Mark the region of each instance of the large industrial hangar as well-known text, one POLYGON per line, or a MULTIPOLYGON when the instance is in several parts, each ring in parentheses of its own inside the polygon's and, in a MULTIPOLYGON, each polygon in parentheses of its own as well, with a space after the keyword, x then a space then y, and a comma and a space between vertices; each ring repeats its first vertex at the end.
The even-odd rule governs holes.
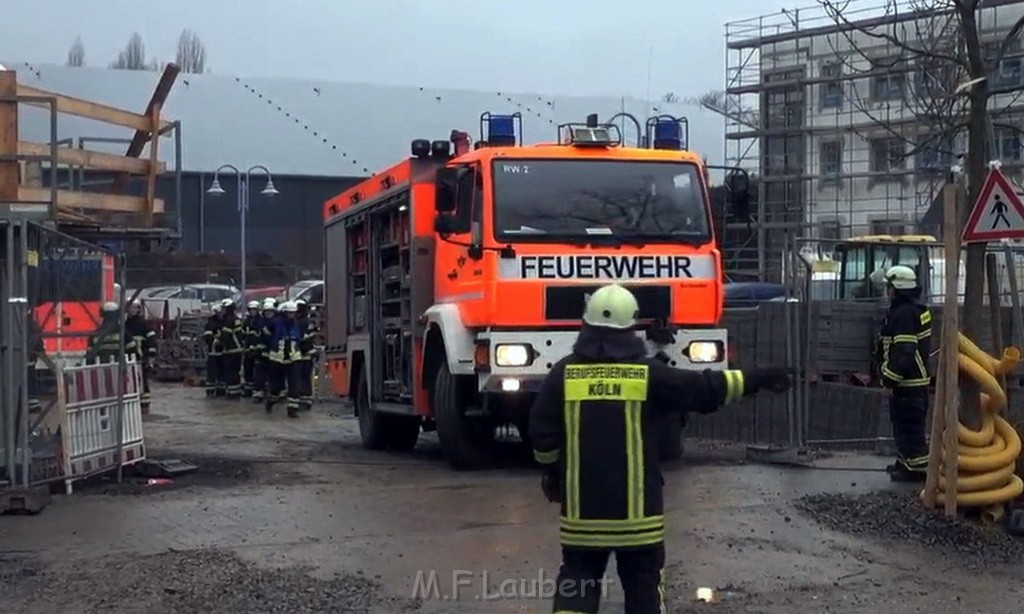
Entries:
MULTIPOLYGON (((229 163, 243 171, 259 164, 271 171, 277 196, 261 196, 266 181, 261 170, 252 172, 247 226, 249 255, 266 255, 283 264, 318 270, 324 257, 319 233, 323 202, 355 182, 408 156, 413 138, 446 139, 454 128, 477 135, 481 112, 522 114, 525 141, 555 140, 557 125, 596 113, 605 118, 624 110, 643 120, 660 113, 689 117, 691 147, 713 162, 723 157, 723 119, 694 105, 618 97, 583 97, 319 81, 243 77, 208 73, 180 74, 164 107, 163 116, 180 122, 180 174, 173 173, 175 136, 169 133, 161 144, 161 157, 169 161, 169 172, 162 178, 158 191, 180 231, 180 251, 238 253, 240 243, 234 172, 224 171, 219 178, 224 194, 216 197, 206 194, 217 168, 229 163)), ((22 83, 123 108, 143 108, 159 76, 158 72, 84 68, 5 61, 7 67, 18 71, 22 83)), ((81 118, 60 116, 57 137, 70 145, 121 154, 132 133, 81 118)), ((45 142, 50 139, 50 120, 46 111, 30 109, 20 115, 20 129, 24 139, 45 142)), ((625 123, 624 136, 633 142, 635 130, 625 123)))

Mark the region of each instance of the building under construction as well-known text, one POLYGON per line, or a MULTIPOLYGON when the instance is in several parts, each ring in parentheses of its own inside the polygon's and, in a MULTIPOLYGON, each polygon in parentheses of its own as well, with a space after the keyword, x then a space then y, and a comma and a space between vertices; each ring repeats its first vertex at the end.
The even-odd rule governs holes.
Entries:
MULTIPOLYGON (((936 200, 944 179, 965 150, 965 72, 960 64, 963 37, 956 14, 920 9, 929 3, 873 0, 844 0, 727 23, 726 89, 722 111, 726 116, 726 164, 742 167, 758 179, 758 201, 751 220, 736 220, 726 233, 727 266, 733 279, 780 280, 788 252, 798 236, 837 240, 864 234, 936 233, 941 216, 936 200)), ((1019 100, 1024 86, 1024 58, 1019 41, 1007 41, 1008 33, 1024 12, 1021 0, 982 0, 978 20, 982 45, 991 66, 989 85, 992 92, 990 158, 1001 160, 1010 178, 1020 182, 1022 161, 1021 133, 1024 104, 1019 100)))

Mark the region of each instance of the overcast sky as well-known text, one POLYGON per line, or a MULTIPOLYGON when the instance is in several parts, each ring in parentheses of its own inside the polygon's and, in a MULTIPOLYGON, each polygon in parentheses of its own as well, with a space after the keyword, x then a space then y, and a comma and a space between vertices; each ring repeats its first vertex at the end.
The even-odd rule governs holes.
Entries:
POLYGON ((605 94, 656 97, 670 90, 684 96, 723 86, 724 80, 724 22, 778 11, 781 6, 814 4, 806 0, 424 0, 51 0, 0 0, 0 59, 60 64, 78 34, 85 43, 87 66, 107 66, 136 30, 143 36, 148 56, 171 61, 181 29, 192 28, 206 45, 209 68, 214 72, 252 76, 290 76, 314 79, 563 94, 605 94))

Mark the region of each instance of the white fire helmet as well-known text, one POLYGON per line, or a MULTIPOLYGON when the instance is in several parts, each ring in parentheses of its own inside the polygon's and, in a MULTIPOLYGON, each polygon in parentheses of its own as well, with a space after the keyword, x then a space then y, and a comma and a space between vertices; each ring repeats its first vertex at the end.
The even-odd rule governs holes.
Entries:
POLYGON ((297 313, 298 307, 295 302, 288 301, 284 303, 280 306, 280 311, 283 313, 297 313))
POLYGON ((637 301, 632 292, 619 284, 611 284, 601 288, 586 298, 586 305, 583 320, 589 325, 623 330, 632 328, 636 325, 639 309, 637 301))
POLYGON ((915 272, 912 268, 902 265, 897 265, 888 269, 885 275, 886 280, 894 289, 901 290, 907 290, 917 288, 917 277, 915 272))
POLYGON ((247 309, 254 310, 260 309, 260 305, 259 301, 255 300, 250 300, 247 304, 247 309))

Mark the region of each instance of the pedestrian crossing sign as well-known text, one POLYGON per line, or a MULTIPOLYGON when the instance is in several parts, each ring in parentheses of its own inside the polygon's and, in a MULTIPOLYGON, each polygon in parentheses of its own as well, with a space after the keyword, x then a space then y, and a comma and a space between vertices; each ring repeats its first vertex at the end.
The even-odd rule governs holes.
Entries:
POLYGON ((962 242, 982 242, 1024 238, 1024 203, 1004 174, 999 169, 992 169, 988 175, 982 189, 964 228, 962 236, 962 242))

